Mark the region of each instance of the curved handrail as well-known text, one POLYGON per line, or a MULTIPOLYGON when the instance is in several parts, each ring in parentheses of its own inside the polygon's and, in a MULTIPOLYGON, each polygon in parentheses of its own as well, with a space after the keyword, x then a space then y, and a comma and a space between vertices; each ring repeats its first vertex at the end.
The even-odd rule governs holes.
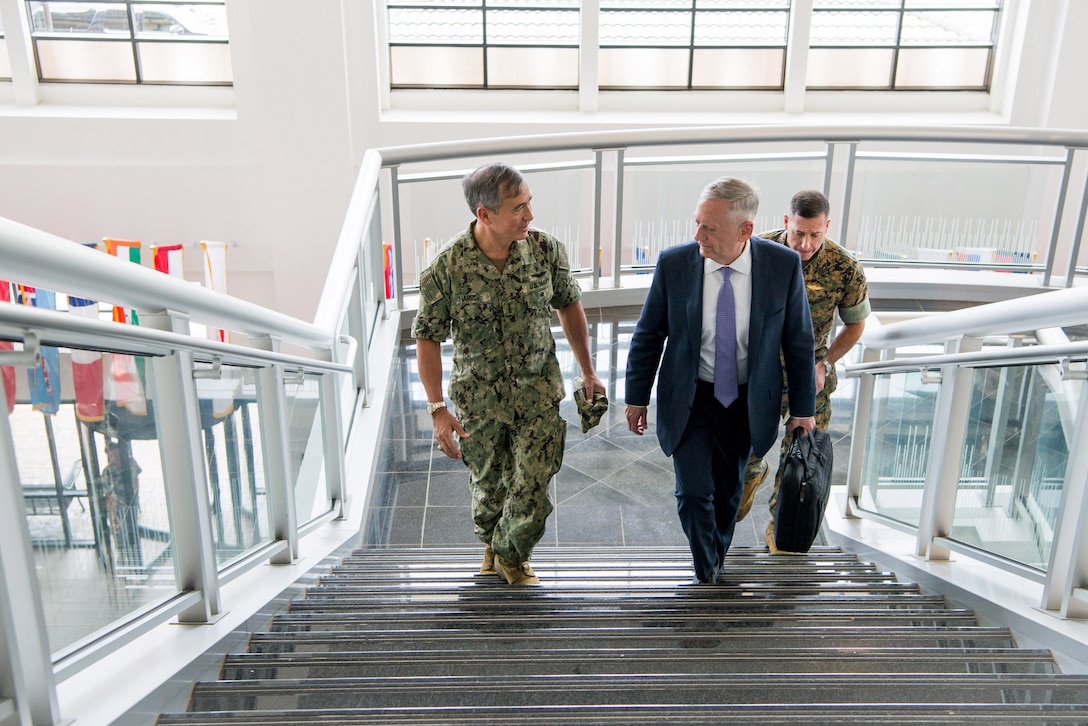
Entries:
POLYGON ((872 140, 902 142, 962 141, 1053 146, 1088 146, 1088 133, 1074 130, 1057 130, 1017 127, 971 126, 881 126, 817 125, 807 126, 766 124, 757 126, 736 126, 670 127, 616 131, 576 132, 548 135, 517 136, 386 147, 379 149, 383 166, 501 153, 555 151, 585 149, 717 143, 818 141, 847 142, 872 140))
POLYGON ((1083 324, 1088 313, 1088 288, 1069 288, 952 311, 939 315, 887 324, 865 332, 861 340, 867 348, 883 350, 903 346, 937 342, 964 337, 979 337, 987 335, 1014 333, 1070 325, 1083 324))
POLYGON ((52 234, 0 217, 0 257, 3 261, 3 274, 17 282, 142 310, 183 310, 195 321, 216 327, 262 336, 270 334, 315 349, 330 349, 333 342, 333 333, 281 313, 136 265, 130 264, 52 234))
POLYGON ((344 303, 351 287, 358 257, 363 253, 361 242, 366 231, 366 226, 375 211, 375 196, 378 186, 382 163, 382 157, 378 151, 371 149, 365 153, 345 217, 345 222, 341 230, 314 318, 314 325, 334 335, 339 329, 339 324, 344 312, 344 303))

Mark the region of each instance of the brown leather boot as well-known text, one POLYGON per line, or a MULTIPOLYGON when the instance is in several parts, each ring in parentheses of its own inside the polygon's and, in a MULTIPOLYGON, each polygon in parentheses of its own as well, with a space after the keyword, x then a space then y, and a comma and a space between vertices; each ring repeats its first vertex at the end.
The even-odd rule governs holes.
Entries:
POLYGON ((540 584, 540 580, 526 562, 515 564, 508 562, 500 555, 495 555, 495 565, 497 570, 507 581, 510 585, 531 585, 540 584))
POLYGON ((758 490, 767 479, 769 472, 769 465, 763 460, 759 474, 754 478, 745 480, 741 501, 738 510, 736 521, 741 521, 749 514, 754 502, 754 498, 758 490))
POLYGON ((495 557, 491 545, 486 544, 482 562, 480 569, 480 574, 499 574, 495 566, 495 557))

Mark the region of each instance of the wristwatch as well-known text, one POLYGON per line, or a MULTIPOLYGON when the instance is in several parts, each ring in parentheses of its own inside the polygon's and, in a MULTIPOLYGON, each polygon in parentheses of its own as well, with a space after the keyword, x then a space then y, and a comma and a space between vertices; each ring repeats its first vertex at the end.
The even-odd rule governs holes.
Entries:
POLYGON ((432 416, 439 410, 447 408, 447 403, 443 400, 443 401, 432 402, 428 402, 427 406, 428 414, 432 416))
POLYGON ((824 365, 826 374, 830 374, 834 369, 834 365, 828 360, 825 359, 820 362, 824 365))

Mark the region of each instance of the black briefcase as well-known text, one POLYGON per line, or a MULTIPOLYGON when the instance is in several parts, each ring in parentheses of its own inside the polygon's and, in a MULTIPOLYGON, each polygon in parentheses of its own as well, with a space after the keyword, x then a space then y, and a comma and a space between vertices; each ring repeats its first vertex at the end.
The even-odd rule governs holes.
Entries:
POLYGON ((807 435, 800 434, 800 429, 796 429, 785 458, 780 467, 780 482, 775 514, 775 545, 779 550, 801 553, 807 552, 815 539, 824 515, 829 495, 833 458, 831 437, 825 432, 815 429, 807 435))

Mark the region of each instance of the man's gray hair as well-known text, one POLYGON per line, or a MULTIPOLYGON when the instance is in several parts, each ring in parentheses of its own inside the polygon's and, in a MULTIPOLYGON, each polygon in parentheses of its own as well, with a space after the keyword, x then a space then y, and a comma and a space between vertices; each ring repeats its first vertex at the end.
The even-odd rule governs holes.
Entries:
POLYGON ((481 205, 494 213, 500 209, 504 198, 516 194, 525 180, 522 174, 512 166, 501 163, 492 163, 478 168, 464 177, 462 183, 465 199, 473 215, 481 205))
POLYGON ((753 221, 758 210, 759 202, 757 190, 750 184, 738 178, 730 177, 721 177, 705 187, 699 199, 700 202, 711 200, 722 200, 730 203, 729 216, 739 221, 753 221))

